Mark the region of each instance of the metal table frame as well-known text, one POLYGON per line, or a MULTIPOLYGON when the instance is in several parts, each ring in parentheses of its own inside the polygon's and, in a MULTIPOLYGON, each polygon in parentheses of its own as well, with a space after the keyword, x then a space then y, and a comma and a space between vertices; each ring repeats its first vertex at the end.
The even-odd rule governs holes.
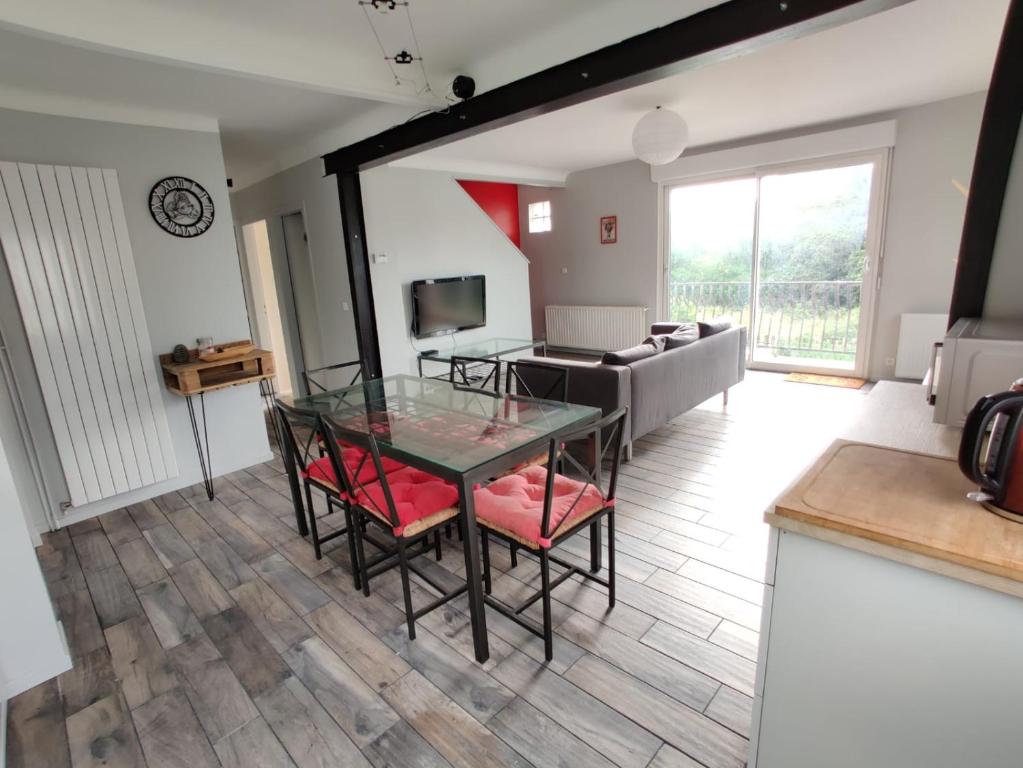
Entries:
MULTIPOLYGON (((540 356, 546 357, 546 340, 541 339, 500 350, 494 353, 473 356, 484 359, 499 359, 503 356, 527 350, 540 351, 540 356)), ((451 354, 450 350, 444 350, 431 354, 417 353, 417 360, 418 376, 423 379, 423 361, 430 361, 450 364, 451 354)), ((483 340, 480 344, 485 344, 488 340, 483 340)), ((445 379, 448 374, 444 374, 445 379)))

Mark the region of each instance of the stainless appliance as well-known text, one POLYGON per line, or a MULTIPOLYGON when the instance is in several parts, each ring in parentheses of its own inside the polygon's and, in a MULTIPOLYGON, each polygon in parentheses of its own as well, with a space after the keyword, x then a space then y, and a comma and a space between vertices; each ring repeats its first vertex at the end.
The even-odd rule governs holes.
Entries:
POLYGON ((970 496, 999 514, 1023 522, 1023 378, 1017 380, 1010 391, 983 397, 978 401, 966 419, 959 455, 959 467, 969 478, 980 485, 980 491, 970 496))

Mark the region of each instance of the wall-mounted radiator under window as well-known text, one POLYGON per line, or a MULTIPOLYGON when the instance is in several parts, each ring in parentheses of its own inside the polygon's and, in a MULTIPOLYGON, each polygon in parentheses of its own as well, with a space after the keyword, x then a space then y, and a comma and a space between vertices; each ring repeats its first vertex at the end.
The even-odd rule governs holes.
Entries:
POLYGON ((0 244, 7 262, 73 507, 96 501, 174 477, 178 472, 144 313, 117 176, 114 170, 0 162, 0 244))
POLYGON ((645 307, 593 306, 575 306, 547 305, 545 309, 546 339, 548 347, 598 351, 602 352, 623 349, 640 343, 649 333, 645 307))

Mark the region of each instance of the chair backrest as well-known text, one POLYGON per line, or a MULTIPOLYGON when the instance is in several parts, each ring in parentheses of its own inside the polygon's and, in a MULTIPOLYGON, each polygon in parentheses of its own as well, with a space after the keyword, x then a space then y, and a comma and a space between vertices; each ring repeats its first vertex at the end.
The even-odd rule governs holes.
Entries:
POLYGON ((365 495, 358 500, 359 505, 371 507, 381 514, 395 527, 400 526, 400 520, 383 464, 380 446, 373 435, 351 429, 341 424, 332 415, 324 414, 320 416, 321 429, 327 444, 327 451, 332 455, 336 470, 346 492, 354 503, 359 491, 366 491, 368 486, 378 484, 381 489, 385 508, 381 508, 377 501, 365 495), (355 448, 356 459, 352 461, 345 461, 344 451, 355 448), (363 473, 369 465, 376 470, 370 473, 363 473), (364 476, 373 480, 363 480, 364 476))
POLYGON ((514 395, 555 401, 563 403, 567 401, 569 371, 567 367, 552 364, 529 361, 505 361, 506 373, 505 393, 514 395))
POLYGON ((623 407, 605 416, 598 421, 574 432, 554 437, 549 444, 546 483, 541 531, 543 537, 552 538, 558 530, 551 530, 551 517, 554 494, 555 472, 550 470, 560 465, 569 468, 566 474, 577 475, 583 486, 562 521, 570 518, 572 509, 580 500, 588 487, 593 486, 608 500, 614 500, 622 451, 627 408, 623 407), (611 464, 609 483, 606 488, 602 486, 603 462, 609 459, 611 464), (581 461, 571 449, 573 444, 585 443, 584 457, 581 461))
POLYGON ((344 371, 346 383, 342 383, 341 387, 351 386, 358 382, 360 378, 365 378, 361 360, 345 362, 329 365, 313 369, 306 369, 302 373, 307 392, 312 394, 314 389, 319 392, 325 392, 332 388, 326 384, 326 376, 335 371, 344 371))
POLYGON ((501 361, 497 359, 456 356, 452 356, 450 360, 449 381, 457 387, 484 390, 492 388, 495 394, 500 394, 500 377, 501 361))
POLYGON ((279 400, 275 400, 275 411, 284 441, 282 448, 286 466, 290 472, 296 468, 303 473, 307 472, 311 463, 319 458, 321 430, 317 413, 289 406, 279 400))

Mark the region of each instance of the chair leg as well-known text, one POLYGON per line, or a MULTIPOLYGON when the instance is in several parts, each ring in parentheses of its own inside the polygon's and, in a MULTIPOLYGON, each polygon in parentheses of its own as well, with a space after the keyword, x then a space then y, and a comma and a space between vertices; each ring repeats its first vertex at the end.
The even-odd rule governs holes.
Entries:
POLYGON ((315 514, 312 502, 311 485, 307 481, 305 484, 306 504, 308 515, 308 519, 310 534, 314 548, 315 557, 318 560, 322 559, 322 555, 315 514))
POLYGON ((343 506, 349 551, 349 555, 353 576, 353 585, 356 590, 361 590, 361 582, 359 564, 355 540, 356 533, 350 506, 347 501, 342 501, 343 506))
POLYGON ((363 538, 363 528, 362 521, 355 520, 353 527, 355 535, 357 559, 357 568, 361 582, 363 594, 368 597, 370 594, 370 581, 368 571, 365 565, 366 561, 363 538))
POLYGON ((590 572, 596 574, 602 569, 602 533, 600 520, 598 519, 590 525, 590 572))
POLYGON ((434 546, 436 559, 439 563, 442 559, 442 546, 441 541, 440 534, 439 530, 434 532, 434 546))
POLYGON ((513 568, 518 565, 518 556, 517 558, 518 545, 512 542, 509 546, 510 553, 511 567, 513 568))
POLYGON ((491 594, 492 588, 490 558, 490 550, 489 545, 490 543, 488 531, 482 527, 480 529, 482 548, 482 558, 484 585, 484 590, 485 594, 491 594))
POLYGON ((545 548, 540 551, 543 620, 545 659, 550 662, 553 657, 553 641, 551 611, 551 590, 548 552, 545 548))
POLYGON ((445 524, 445 534, 446 538, 450 540, 452 537, 452 527, 450 523, 445 524))
POLYGON ((398 537, 397 543, 404 601, 408 634, 410 640, 415 640, 415 624, 411 596, 411 591, 405 542, 403 537, 398 537))
POLYGON ((615 604, 615 515, 614 508, 611 508, 608 513, 608 584, 609 608, 613 608, 615 604))

